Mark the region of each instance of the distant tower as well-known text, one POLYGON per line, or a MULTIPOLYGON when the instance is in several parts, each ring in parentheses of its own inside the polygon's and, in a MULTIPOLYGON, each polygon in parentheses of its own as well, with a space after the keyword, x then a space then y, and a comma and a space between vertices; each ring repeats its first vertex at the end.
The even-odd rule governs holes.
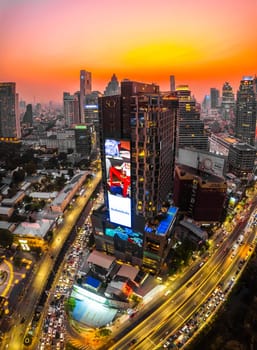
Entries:
POLYGON ((86 95, 91 93, 92 89, 91 76, 91 72, 89 72, 85 70, 81 70, 80 73, 80 123, 85 123, 84 107, 85 101, 85 97, 86 95))
POLYGON ((231 85, 227 82, 225 82, 222 88, 222 92, 221 109, 222 116, 225 120, 228 119, 229 119, 231 112, 234 110, 235 104, 234 94, 231 85))
POLYGON ((117 78, 115 74, 113 74, 113 75, 110 82, 108 84, 104 92, 104 96, 109 96, 121 94, 120 93, 119 83, 117 78))
POLYGON ((64 92, 63 95, 63 102, 64 112, 65 124, 69 127, 73 125, 74 124, 78 124, 79 122, 79 99, 77 94, 71 95, 67 92, 64 92))
POLYGON ((235 129, 236 133, 236 137, 240 139, 240 140, 253 146, 255 146, 256 119, 257 108, 256 107, 256 99, 255 82, 252 77, 243 77, 240 83, 239 89, 237 93, 236 108, 236 127, 235 129))
POLYGON ((184 147, 188 147, 196 149, 208 150, 208 137, 205 133, 204 128, 204 124, 202 120, 200 120, 200 108, 197 104, 195 98, 191 96, 191 92, 188 85, 179 85, 176 89, 176 94, 178 98, 179 102, 178 121, 178 148, 184 147))
POLYGON ((32 105, 33 104, 29 104, 26 106, 26 110, 24 114, 22 122, 30 125, 31 127, 33 123, 33 120, 32 105))
POLYGON ((175 83, 175 77, 176 76, 172 75, 170 77, 170 91, 173 92, 176 90, 175 83))
POLYGON ((211 106, 210 104, 211 109, 215 109, 218 108, 219 104, 219 90, 218 90, 215 88, 211 88, 210 91, 210 102, 211 106))
POLYGON ((18 94, 16 94, 16 83, 12 82, 4 82, 0 84, 0 137, 5 138, 21 138, 20 121, 18 114, 18 94))

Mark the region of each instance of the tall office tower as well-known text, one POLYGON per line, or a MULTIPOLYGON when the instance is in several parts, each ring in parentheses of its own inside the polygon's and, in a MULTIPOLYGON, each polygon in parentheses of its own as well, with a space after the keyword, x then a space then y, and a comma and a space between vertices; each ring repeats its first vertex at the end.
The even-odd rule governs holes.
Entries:
POLYGON ((231 86, 228 82, 225 82, 222 89, 222 90, 221 111, 223 119, 225 119, 226 120, 231 118, 232 114, 234 114, 235 102, 235 100, 233 90, 231 86))
POLYGON ((100 144, 105 202, 105 206, 94 213, 92 217, 95 233, 96 248, 113 254, 123 260, 146 267, 155 271, 160 268, 171 246, 170 238, 176 214, 176 209, 167 207, 167 196, 172 189, 174 140, 177 100, 164 102, 157 85, 124 80, 121 84, 121 95, 106 96, 99 99, 100 144), (161 222, 161 218, 165 218, 165 229, 161 222))
POLYGON ((10 141, 21 137, 20 120, 18 112, 18 94, 16 94, 16 83, 10 82, 0 83, 0 137, 6 138, 10 141))
POLYGON ((219 90, 218 90, 215 88, 211 88, 210 91, 210 107, 213 109, 217 109, 219 106, 219 90))
POLYGON ((98 98, 102 96, 102 94, 98 91, 94 91, 90 94, 86 95, 85 102, 85 122, 86 124, 90 124, 94 126, 95 136, 95 140, 93 149, 93 153, 98 151, 96 150, 99 149, 100 145, 99 140, 99 121, 98 102, 98 98))
POLYGON ((64 113, 65 125, 69 127, 73 125, 74 124, 78 124, 79 122, 79 101, 78 96, 77 94, 71 95, 70 93, 66 92, 64 92, 63 95, 63 103, 64 113))
POLYGON ((177 149, 183 147, 187 147, 204 150, 208 150, 208 137, 205 133, 204 128, 204 124, 202 120, 200 120, 200 110, 195 100, 191 95, 188 85, 179 85, 176 89, 176 94, 178 98, 179 102, 178 121, 178 140, 177 149))
POLYGON ((81 70, 80 73, 80 123, 85 123, 84 107, 85 103, 85 97, 86 95, 91 93, 92 89, 91 74, 92 73, 85 70, 81 70))
POLYGON ((32 108, 32 104, 28 104, 26 107, 26 110, 23 117, 22 123, 29 124, 27 125, 32 126, 33 122, 33 115, 32 108))
POLYGON ((170 77, 170 90, 171 92, 175 92, 176 88, 175 83, 175 77, 176 76, 172 75, 170 77))
POLYGON ((253 146, 255 146, 256 119, 257 108, 256 105, 256 93, 254 81, 253 77, 243 77, 240 83, 239 89, 237 93, 236 106, 236 123, 235 127, 236 137, 240 139, 240 140, 253 146))
POLYGON ((120 94, 120 89, 118 80, 115 74, 112 75, 111 80, 108 84, 104 92, 104 96, 109 96, 116 95, 120 94))

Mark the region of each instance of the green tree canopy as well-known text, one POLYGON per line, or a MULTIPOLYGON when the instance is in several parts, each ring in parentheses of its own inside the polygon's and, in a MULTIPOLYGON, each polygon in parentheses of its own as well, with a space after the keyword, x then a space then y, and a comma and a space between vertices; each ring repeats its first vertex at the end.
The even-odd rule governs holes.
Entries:
POLYGON ((0 245, 4 247, 10 247, 12 245, 13 241, 13 234, 7 229, 0 229, 0 245))

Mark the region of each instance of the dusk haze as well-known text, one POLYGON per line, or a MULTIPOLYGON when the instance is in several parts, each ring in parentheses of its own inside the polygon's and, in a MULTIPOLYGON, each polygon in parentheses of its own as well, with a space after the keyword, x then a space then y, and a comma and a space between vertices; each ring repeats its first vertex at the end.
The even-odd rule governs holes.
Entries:
POLYGON ((20 99, 28 101, 62 101, 63 91, 76 92, 79 88, 79 71, 83 69, 92 72, 92 89, 103 91, 114 72, 119 80, 128 79, 159 84, 162 91, 169 90, 169 75, 175 75, 177 84, 188 84, 193 93, 200 102, 211 87, 221 88, 225 81, 229 81, 233 89, 237 89, 242 76, 256 74, 257 41, 256 26, 257 4, 256 0, 237 1, 229 0, 194 0, 158 0, 123 1, 117 0, 98 0, 94 1, 78 0, 74 2, 66 0, 0 0, 0 55, 1 59, 0 70, 0 81, 16 82, 20 99))

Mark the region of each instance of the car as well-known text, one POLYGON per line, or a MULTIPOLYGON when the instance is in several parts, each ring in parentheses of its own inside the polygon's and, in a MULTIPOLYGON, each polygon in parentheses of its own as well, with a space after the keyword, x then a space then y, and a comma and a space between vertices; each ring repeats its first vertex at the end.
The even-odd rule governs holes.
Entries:
POLYGON ((169 340, 168 342, 167 340, 163 346, 165 348, 167 348, 170 344, 169 340))

